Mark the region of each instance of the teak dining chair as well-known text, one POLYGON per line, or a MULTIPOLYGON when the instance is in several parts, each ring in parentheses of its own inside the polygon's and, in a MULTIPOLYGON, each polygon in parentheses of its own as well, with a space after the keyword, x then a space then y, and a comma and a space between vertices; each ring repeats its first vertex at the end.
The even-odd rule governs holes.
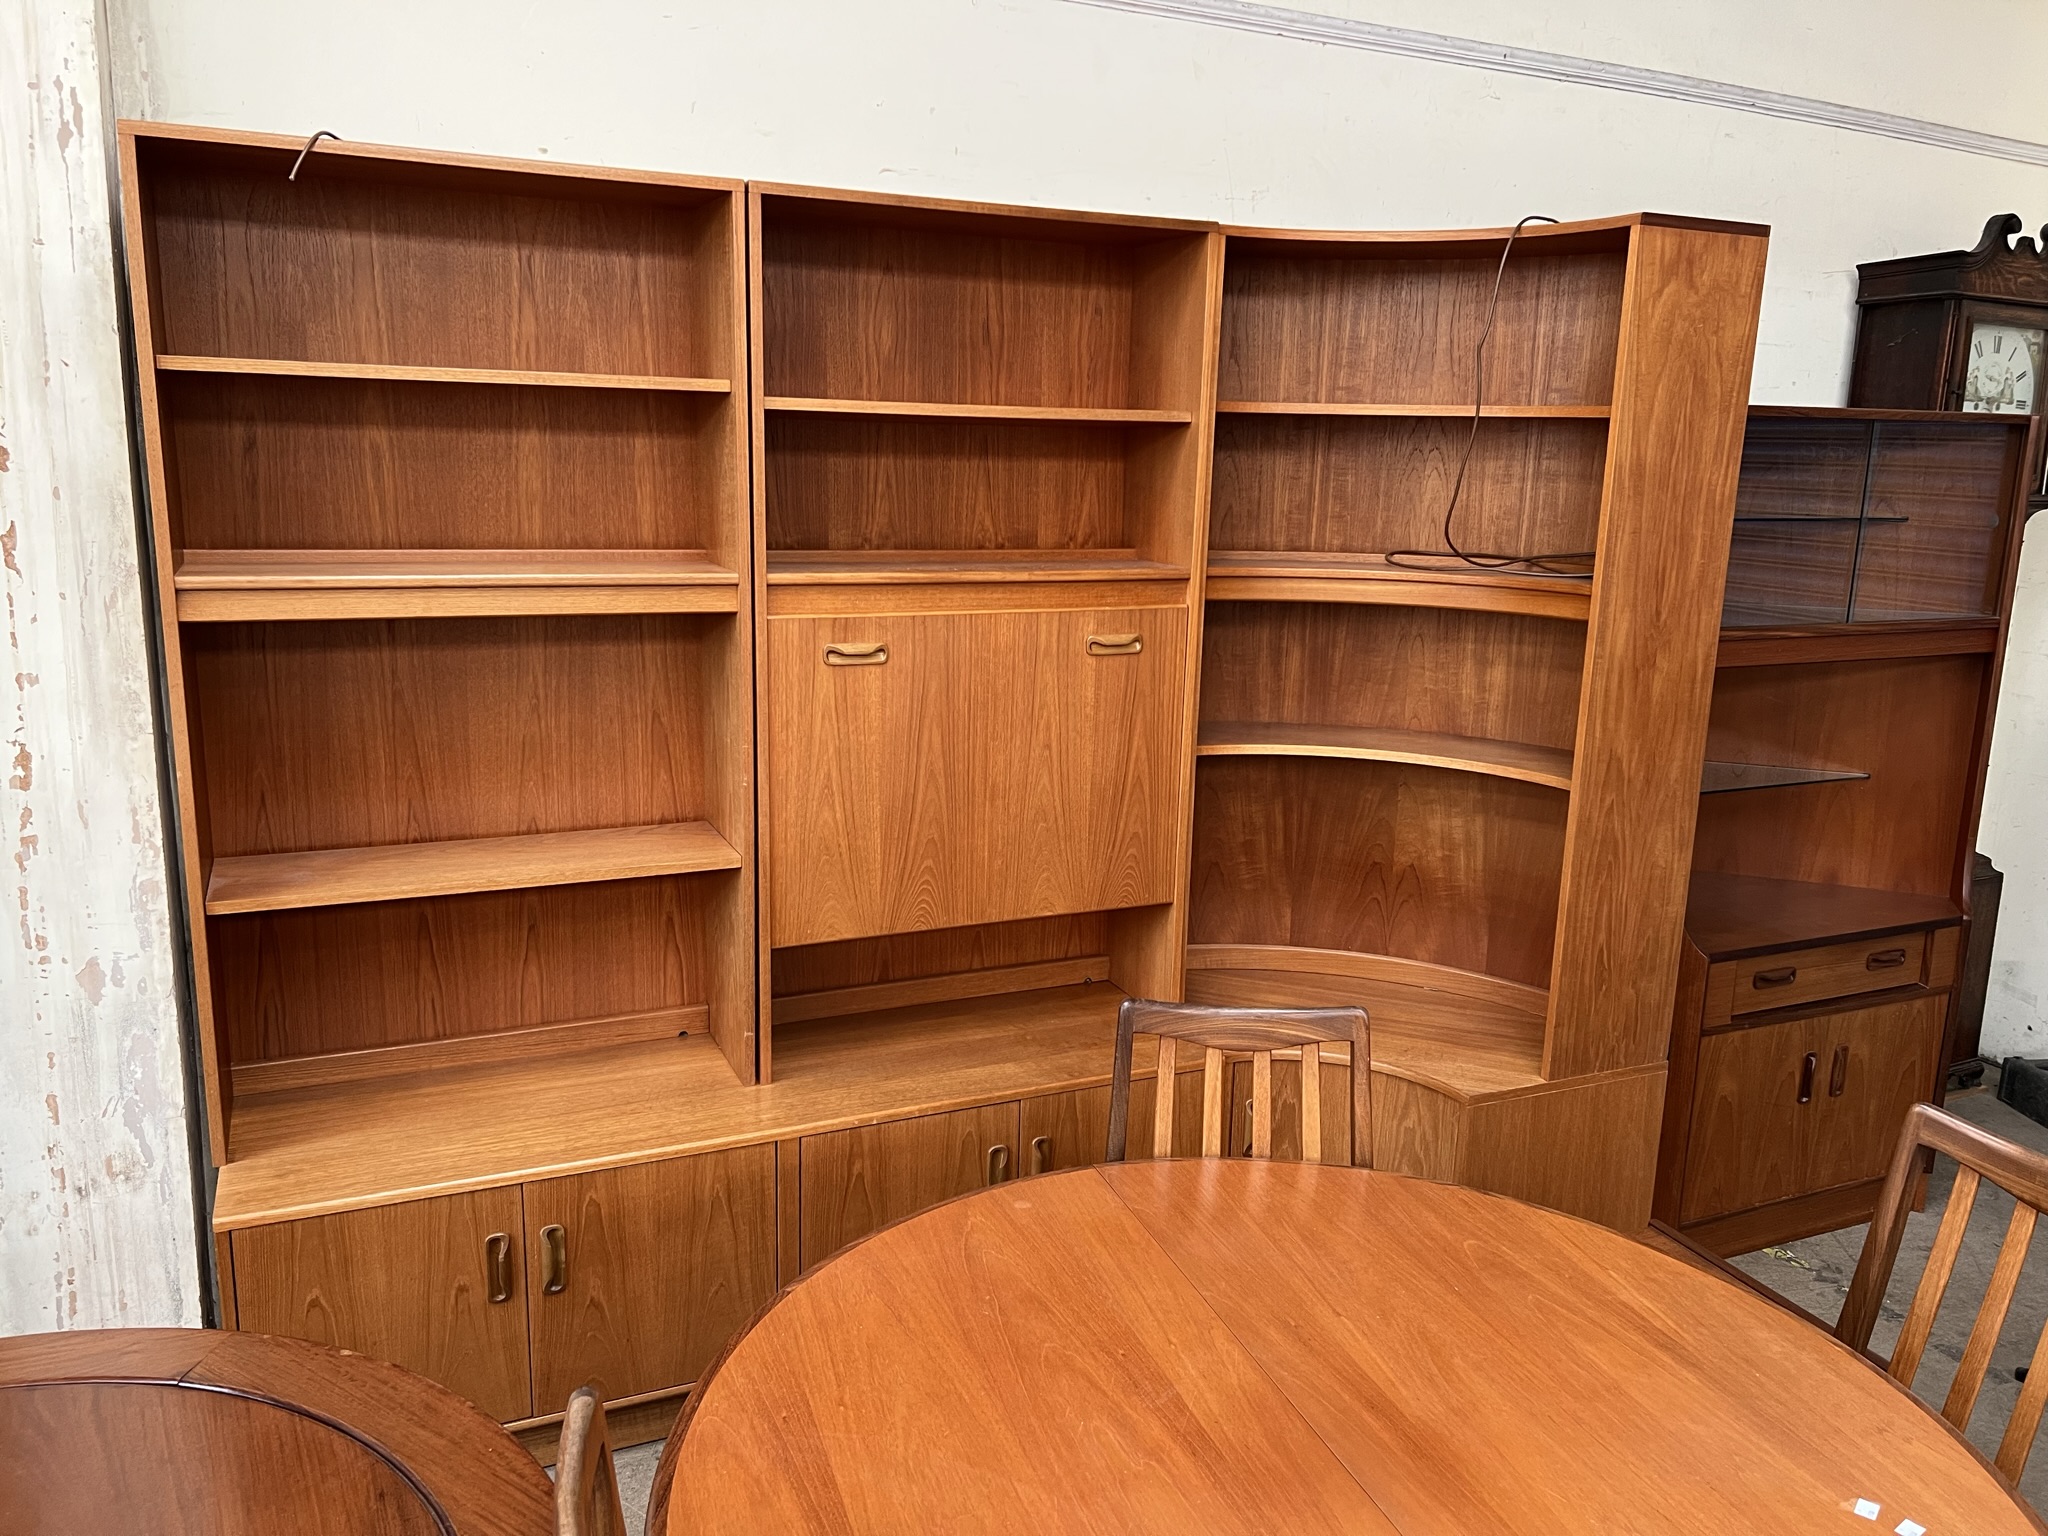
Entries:
POLYGON ((569 1398, 560 1434, 555 1483, 557 1536, 625 1536, 626 1529, 601 1396, 590 1386, 577 1389, 569 1398))
MULTIPOLYGON (((1905 1228, 1912 1186, 1925 1148, 1945 1153, 1960 1165, 1928 1258, 1886 1370, 1904 1386, 1911 1386, 1952 1273, 1980 1184, 1986 1178, 2015 1197, 2015 1209, 1941 1415, 1961 1431, 1967 1427, 2016 1287, 2038 1216, 2048 1205, 2048 1156, 2017 1146, 1927 1103, 1909 1110, 1835 1332, 1850 1347, 1865 1352, 1886 1293, 1905 1228)), ((1994 1462, 2016 1484, 2025 1465, 2048 1398, 2048 1328, 2044 1328, 1994 1462)))
POLYGON ((1299 1056, 1302 1066, 1300 1102, 1302 1160, 1323 1162, 1319 1048, 1328 1042, 1349 1044, 1352 1067, 1350 1164, 1356 1167, 1371 1167, 1370 1053, 1368 1015, 1360 1008, 1291 1009, 1245 1008, 1127 999, 1119 1007, 1106 1157, 1112 1163, 1125 1160, 1135 1035, 1143 1033, 1159 1037, 1152 1155, 1171 1157, 1175 1116, 1175 1078, 1181 1041, 1203 1049, 1202 1156, 1223 1156, 1227 1058, 1250 1054, 1252 1069, 1250 1157, 1269 1158, 1272 1145, 1272 1064, 1276 1053, 1299 1056))

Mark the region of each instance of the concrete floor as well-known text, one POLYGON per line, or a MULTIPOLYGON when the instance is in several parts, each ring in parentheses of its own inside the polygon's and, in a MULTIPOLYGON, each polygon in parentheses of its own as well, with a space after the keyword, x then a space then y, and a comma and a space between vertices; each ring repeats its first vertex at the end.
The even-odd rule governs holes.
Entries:
MULTIPOLYGON (((1979 1195, 1951 1285, 1922 1362, 1914 1390, 1938 1410, 1960 1357, 2013 1207, 2012 1199, 1987 1184, 1979 1195)), ((1860 1225, 1738 1258, 1734 1262, 1748 1274, 1831 1325, 1844 1302, 1866 1229, 1860 1225)), ((1971 1423, 1970 1437, 1988 1456, 1994 1454, 2019 1390, 2012 1368, 2027 1363, 2048 1315, 2048 1255, 2030 1256, 1971 1423)), ((1912 1214, 1871 1348, 1888 1356, 1922 1269, 1955 1172, 1954 1163, 1940 1159, 1931 1183, 1927 1211, 1912 1214)), ((1950 1099, 1951 1110, 2001 1136, 2048 1153, 2048 1129, 1998 1102, 1987 1089, 1950 1099)), ((621 1451, 616 1459, 629 1536, 641 1536, 659 1443, 621 1451)), ((2048 1510, 2048 1452, 2039 1452, 2022 1479, 2021 1490, 2037 1509, 2048 1510)), ((2035 1247, 2048 1240, 2037 1234, 2035 1247)))
MULTIPOLYGON (((1986 1182, 1980 1190, 1950 1285, 1914 1383, 1914 1392, 1938 1412, 1958 1364, 2013 1209, 2013 1199, 1986 1182)), ((1733 1262, 1746 1273, 1832 1326, 1841 1311, 1868 1227, 1861 1225, 1735 1258, 1733 1262)), ((1995 1454, 2020 1388, 2013 1369, 2028 1362, 2048 1315, 2048 1253, 2030 1254, 1969 1426, 1969 1438, 1988 1457, 1995 1454)), ((1922 1271, 1956 1171, 1954 1162, 1938 1157, 1925 1211, 1911 1214, 1886 1300, 1870 1346, 1881 1357, 1889 1356, 1922 1271)), ((2008 1140, 2048 1153, 2048 1129, 1999 1102, 1987 1088, 1949 1098, 1949 1110, 2008 1140)), ((2041 1449, 2037 1449, 2021 1480, 2021 1491, 2037 1510, 2048 1510, 2048 1452, 2041 1449)), ((2044 1237, 2038 1230, 2032 1248, 2044 1248, 2044 1237)))

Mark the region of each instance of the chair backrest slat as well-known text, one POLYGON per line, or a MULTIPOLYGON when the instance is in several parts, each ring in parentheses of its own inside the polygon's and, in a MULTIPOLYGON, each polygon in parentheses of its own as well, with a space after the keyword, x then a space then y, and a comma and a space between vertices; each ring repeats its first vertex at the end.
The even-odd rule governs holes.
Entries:
MULTIPOLYGON (((1941 1413, 1957 1430, 1966 1430, 2018 1284, 2041 1210, 2048 1209, 2048 1156, 2010 1143, 1924 1102, 1912 1106, 1896 1147, 1835 1333, 1859 1352, 1867 1349, 1905 1231, 1911 1192, 1929 1150, 1949 1155, 1959 1166, 1939 1227, 1886 1370, 1910 1388, 1949 1285, 1982 1181, 1988 1179, 2015 1197, 2015 1209, 1941 1413)), ((2048 1403, 2048 1328, 2037 1339, 2027 1380, 2008 1422, 1995 1462, 2000 1472, 2017 1485, 2048 1403)))
POLYGON ((1943 1408, 1943 1416, 1959 1429, 1966 1429, 2014 1294, 2034 1230, 2037 1212, 2023 1201, 2017 1202, 1987 1288, 1943 1408))
POLYGON ((1352 1142, 1349 1160, 1354 1166, 1371 1166, 1370 1048, 1368 1015, 1358 1008, 1286 1009, 1234 1008, 1128 999, 1120 1006, 1111 1098, 1107 1159, 1120 1162, 1126 1156, 1135 1034, 1158 1036, 1158 1061, 1154 1087, 1153 1156, 1166 1157, 1173 1153, 1175 1083, 1183 1041, 1203 1051, 1201 1148, 1204 1156, 1222 1156, 1228 1127, 1228 1081, 1234 1060, 1250 1057, 1249 1155, 1270 1159, 1274 1146, 1273 1097, 1275 1054, 1300 1057, 1300 1144, 1304 1161, 1325 1161, 1321 1095, 1322 1044, 1339 1043, 1349 1046, 1352 1084, 1352 1142))
POLYGON ((1944 1215, 1892 1355, 1889 1372, 1910 1387, 1945 1293, 1964 1237, 1979 1184, 1979 1174, 1965 1166, 1958 1170, 1944 1215))
POLYGON ((571 1394, 564 1414, 557 1453, 555 1521, 557 1536, 624 1536, 625 1526, 602 1400, 594 1389, 586 1385, 571 1394))

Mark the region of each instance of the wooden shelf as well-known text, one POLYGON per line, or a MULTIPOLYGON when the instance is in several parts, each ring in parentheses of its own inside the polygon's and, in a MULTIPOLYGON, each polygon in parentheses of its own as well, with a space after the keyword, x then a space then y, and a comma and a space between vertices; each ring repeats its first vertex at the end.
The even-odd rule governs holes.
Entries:
POLYGON ((1226 1004, 1297 1006, 1364 1006, 1370 1016, 1374 1072, 1412 1081, 1467 1104, 1540 1088, 1547 998, 1544 990, 1479 974, 1392 956, 1290 946, 1198 944, 1188 946, 1187 994, 1190 1000, 1226 1004))
POLYGON ((1870 778, 1869 772, 1708 760, 1703 763, 1700 791, 1702 795, 1811 784, 1863 780, 1870 778))
POLYGON ((1799 627, 1775 623, 1753 627, 1722 627, 1716 665, 1721 668, 1988 653, 1996 650, 2000 628, 1998 620, 1969 619, 1956 621, 1851 624, 1845 623, 1799 627))
POLYGON ((742 858, 708 822, 698 822, 219 858, 212 863, 204 908, 209 916, 423 898, 475 892, 644 878, 740 868, 742 858))
POLYGON ((772 550, 767 554, 769 585, 1119 581, 1138 580, 1188 580, 1188 568, 1141 559, 1131 550, 1101 549, 1065 550, 772 550))
MULTIPOLYGON (((703 1151, 1104 1084, 1112 1065, 1119 988, 1097 983, 989 996, 789 1024, 776 1030, 775 1080, 759 1087, 743 1087, 707 1036, 624 1042, 497 1063, 449 1068, 236 1098, 230 1161, 221 1171, 213 1210, 216 1230, 703 1151)), ((1150 1074, 1154 1045, 1140 1040, 1135 1069, 1150 1074)))
POLYGON ((174 573, 180 619, 187 622, 527 613, 736 611, 738 574, 690 550, 232 550, 186 550, 174 573))
POLYGON ((1447 562, 1441 569, 1390 564, 1382 554, 1212 550, 1209 555, 1207 597, 1219 601, 1349 602, 1456 608, 1582 620, 1590 613, 1591 580, 1461 568, 1447 562))
POLYGON ((1200 724, 1196 756, 1299 756, 1407 763, 1520 780, 1568 791, 1571 786, 1572 754, 1566 750, 1521 743, 1384 727, 1241 721, 1213 721, 1200 724))
POLYGON ((478 368, 159 354, 154 361, 159 371, 387 382, 412 382, 731 394, 729 379, 478 368))
POLYGON ((1709 958, 1715 960, 1828 941, 1854 941, 1912 928, 1958 923, 1964 914, 1946 897, 1702 871, 1692 873, 1685 923, 1689 937, 1709 958))
POLYGON ((840 416, 885 417, 1120 425, 1189 425, 1193 419, 1191 411, 1138 408, 1038 406, 783 396, 768 396, 763 398, 763 408, 770 413, 803 413, 840 416))
MULTIPOLYGON (((1365 417, 1470 418, 1473 414, 1472 404, 1421 404, 1240 400, 1220 400, 1215 408, 1219 414, 1331 417, 1365 417)), ((1530 405, 1484 404, 1479 413, 1482 419, 1609 419, 1612 407, 1604 404, 1530 405)))

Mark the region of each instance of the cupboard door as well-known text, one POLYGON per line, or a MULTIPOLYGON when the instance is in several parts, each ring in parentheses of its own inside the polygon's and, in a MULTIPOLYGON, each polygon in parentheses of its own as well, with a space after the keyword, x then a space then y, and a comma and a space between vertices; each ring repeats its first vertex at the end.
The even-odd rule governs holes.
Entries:
MULTIPOLYGON (((1105 1086, 1025 1099, 1019 1105, 1018 1153, 1023 1165, 1020 1171, 1026 1176, 1096 1165, 1105 1159, 1111 1090, 1105 1086)), ((1146 1089, 1144 1106, 1147 1142, 1149 1148, 1150 1086, 1148 1082, 1132 1085, 1146 1089)), ((1127 1138, 1127 1145, 1135 1151, 1134 1138, 1127 1138)), ((1138 1108, 1134 1093, 1133 1119, 1138 1108)))
POLYGON ((1811 1188, 1820 1189, 1881 1177, 1885 1173, 1909 1106, 1930 1097, 1935 1083, 1948 999, 1944 993, 1828 1016, 1814 1099, 1820 1110, 1809 1175, 1811 1188))
POLYGON ((527 1312, 520 1268, 523 1234, 520 1189, 510 1186, 238 1230, 230 1236, 238 1323, 246 1331, 297 1337, 391 1361, 440 1382, 501 1421, 530 1416, 527 1312))
POLYGON ((799 1245, 802 1268, 808 1269, 839 1248, 882 1227, 942 1201, 1017 1174, 1018 1106, 1011 1102, 803 1137, 799 1155, 799 1245))
POLYGON ((1825 1095, 1829 1020, 1808 1018, 1715 1033, 1702 1038, 1680 1221, 1689 1223, 1807 1193, 1819 1118, 1813 1101, 1825 1095), (1809 1101, 1799 1103, 1803 1085, 1809 1101))
POLYGON ((770 923, 777 946, 1161 903, 1173 900, 1186 613, 1180 607, 835 617, 779 617, 769 620, 770 833, 776 885, 770 923))
POLYGON ((733 1333, 772 1295, 776 1287, 774 1146, 769 1144, 610 1169, 529 1184, 525 1189, 526 1270, 532 1337, 534 1413, 558 1413, 575 1387, 593 1383, 607 1400, 690 1385, 733 1333))

